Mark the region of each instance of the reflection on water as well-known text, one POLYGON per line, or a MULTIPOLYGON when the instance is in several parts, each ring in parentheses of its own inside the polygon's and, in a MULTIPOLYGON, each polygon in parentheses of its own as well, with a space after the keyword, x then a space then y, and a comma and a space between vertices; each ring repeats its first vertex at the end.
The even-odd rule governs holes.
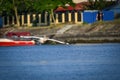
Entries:
POLYGON ((31 46, 11 47, 0 47, 0 80, 120 80, 120 55, 120 45, 119 43, 111 44, 113 43, 109 44, 87 44, 67 45, 49 45, 31 46))

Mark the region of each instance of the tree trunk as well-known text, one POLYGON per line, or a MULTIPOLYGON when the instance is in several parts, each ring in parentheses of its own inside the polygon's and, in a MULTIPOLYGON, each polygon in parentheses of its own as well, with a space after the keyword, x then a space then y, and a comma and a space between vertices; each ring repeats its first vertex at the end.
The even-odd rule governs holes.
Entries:
POLYGON ((15 1, 13 0, 13 2, 15 14, 17 26, 18 28, 20 25, 19 18, 16 5, 15 6, 15 1))
POLYGON ((15 9, 15 14, 17 26, 18 28, 20 26, 19 17, 17 13, 17 8, 15 6, 14 11, 15 9))
POLYGON ((56 26, 56 18, 55 20, 53 9, 51 9, 51 17, 53 21, 55 26, 56 26))

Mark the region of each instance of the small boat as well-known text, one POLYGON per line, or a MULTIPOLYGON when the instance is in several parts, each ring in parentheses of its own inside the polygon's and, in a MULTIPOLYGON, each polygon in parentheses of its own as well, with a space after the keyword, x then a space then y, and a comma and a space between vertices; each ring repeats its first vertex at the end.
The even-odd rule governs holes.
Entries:
POLYGON ((35 45, 35 41, 32 40, 28 41, 23 41, 19 40, 21 41, 16 41, 11 39, 3 38, 1 38, 0 41, 0 46, 26 46, 35 45))
POLYGON ((53 39, 51 39, 45 36, 41 37, 43 36, 39 37, 35 36, 30 36, 30 33, 28 32, 11 32, 7 33, 5 38, 0 38, 0 46, 26 46, 35 45, 46 44, 47 41, 50 41, 62 44, 68 44, 68 43, 61 41, 53 39))

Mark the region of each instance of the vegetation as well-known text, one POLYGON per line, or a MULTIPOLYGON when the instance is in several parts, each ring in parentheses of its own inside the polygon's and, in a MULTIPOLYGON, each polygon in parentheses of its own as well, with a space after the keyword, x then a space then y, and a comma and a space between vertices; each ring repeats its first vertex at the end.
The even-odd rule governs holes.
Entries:
POLYGON ((59 6, 65 6, 66 3, 67 5, 67 3, 71 5, 73 4, 72 0, 64 0, 66 1, 62 0, 0 0, 0 14, 3 14, 3 16, 6 12, 6 15, 15 15, 17 24, 17 26, 20 26, 19 18, 18 13, 27 12, 27 13, 30 12, 36 12, 49 11, 47 12, 51 13, 52 18, 55 23, 54 15, 53 17, 54 14, 53 13, 54 9, 58 7, 59 6))
POLYGON ((18 13, 19 13, 28 9, 29 6, 26 4, 29 4, 29 0, 0 0, 0 10, 1 12, 0 13, 3 15, 15 15, 17 24, 17 26, 20 26, 19 18, 18 13))
POLYGON ((115 4, 115 1, 112 1, 112 0, 108 2, 107 0, 89 0, 89 4, 85 5, 85 9, 90 10, 102 10, 106 8, 107 7, 111 6, 115 4))
POLYGON ((39 11, 48 11, 51 15, 51 20, 52 18, 55 24, 56 24, 55 21, 56 23, 54 16, 54 9, 55 9, 59 6, 65 6, 65 4, 69 4, 72 5, 73 4, 72 0, 34 0, 34 1, 33 5, 32 3, 34 10, 41 12, 39 11))

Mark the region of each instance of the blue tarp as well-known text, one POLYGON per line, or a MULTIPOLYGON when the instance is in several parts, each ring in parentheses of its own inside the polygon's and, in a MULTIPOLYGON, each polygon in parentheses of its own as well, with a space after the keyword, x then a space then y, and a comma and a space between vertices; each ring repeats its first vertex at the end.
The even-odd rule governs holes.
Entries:
POLYGON ((96 20, 98 12, 99 11, 93 10, 86 10, 88 11, 84 11, 83 14, 83 22, 88 23, 92 23, 96 22, 97 18, 96 20))
POLYGON ((103 15, 103 21, 115 20, 114 19, 114 12, 112 11, 102 11, 103 15))
POLYGON ((93 23, 96 22, 97 20, 110 21, 110 20, 114 20, 114 12, 113 11, 102 11, 102 12, 100 12, 100 14, 98 14, 99 13, 99 11, 96 10, 88 10, 83 12, 83 22, 85 22, 85 23, 93 23), (99 19, 98 19, 99 16, 99 19), (101 15, 100 14, 101 14, 101 15))

